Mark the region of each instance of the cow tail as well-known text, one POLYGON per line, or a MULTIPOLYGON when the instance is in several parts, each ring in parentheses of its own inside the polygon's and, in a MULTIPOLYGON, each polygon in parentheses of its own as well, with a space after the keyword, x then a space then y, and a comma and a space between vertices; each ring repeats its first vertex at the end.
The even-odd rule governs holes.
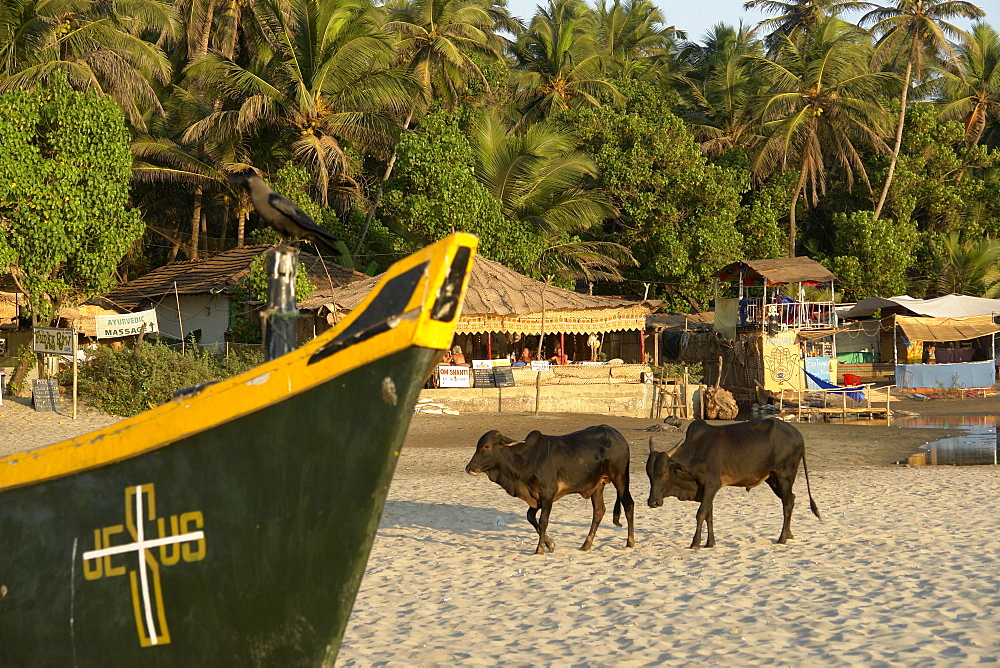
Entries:
POLYGON ((816 517, 822 521, 817 505, 813 499, 811 492, 805 454, 805 448, 803 448, 802 461, 807 487, 807 493, 809 497, 810 505, 811 510, 816 517))

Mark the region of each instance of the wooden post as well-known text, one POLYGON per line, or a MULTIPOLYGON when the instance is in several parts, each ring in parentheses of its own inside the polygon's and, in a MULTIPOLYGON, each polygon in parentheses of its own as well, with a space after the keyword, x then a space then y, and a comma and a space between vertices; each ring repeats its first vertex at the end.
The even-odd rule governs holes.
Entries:
POLYGON ((534 412, 535 416, 539 414, 540 390, 540 381, 542 370, 539 368, 536 372, 536 390, 534 412))
POLYGON ((886 387, 886 409, 887 425, 891 424, 891 412, 890 408, 891 396, 891 388, 894 385, 890 385, 886 387))
POLYGON ((802 397, 801 388, 796 388, 797 396, 797 415, 796 420, 801 423, 802 411, 802 397))
POLYGON ((492 349, 492 333, 487 331, 487 359, 493 360, 492 349))
POLYGON ((182 343, 182 356, 185 352, 185 338, 181 310, 179 302, 179 297, 177 289, 176 280, 173 284, 175 293, 175 301, 177 310, 179 327, 180 335, 182 343))
POLYGON ((845 390, 842 394, 842 399, 843 421, 847 422, 846 421, 847 417, 847 394, 845 390))
POLYGON ((640 348, 640 364, 645 364, 645 330, 640 328, 639 332, 640 348))
POLYGON ((297 313, 295 297, 295 287, 297 271, 297 251, 288 247, 283 246, 269 251, 265 254, 265 266, 268 277, 268 302, 266 311, 265 340, 266 359, 269 361, 289 352, 296 347, 296 319, 297 313))
POLYGON ((78 365, 77 354, 78 348, 77 333, 74 327, 72 331, 72 371, 73 375, 72 384, 72 393, 73 407, 72 418, 75 422, 77 418, 78 386, 78 365))
POLYGON ((686 419, 691 417, 688 408, 688 392, 689 374, 688 367, 685 366, 683 372, 683 383, 682 388, 683 398, 684 416, 686 419))

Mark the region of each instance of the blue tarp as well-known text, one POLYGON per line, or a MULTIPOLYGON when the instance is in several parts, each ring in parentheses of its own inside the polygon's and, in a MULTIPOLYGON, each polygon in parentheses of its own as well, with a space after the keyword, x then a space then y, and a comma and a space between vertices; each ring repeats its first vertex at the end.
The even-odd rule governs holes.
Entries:
POLYGON ((830 357, 804 357, 805 372, 807 372, 806 383, 807 389, 815 390, 822 389, 819 385, 812 380, 812 377, 816 377, 825 381, 830 382, 830 357))
POLYGON ((833 394, 837 394, 844 393, 855 402, 862 402, 865 398, 865 393, 863 389, 853 390, 848 387, 843 387, 832 384, 816 376, 808 371, 804 371, 807 377, 821 389, 828 390, 833 394))
POLYGON ((895 368, 895 382, 899 388, 939 388, 943 389, 960 388, 977 388, 990 387, 995 384, 995 367, 993 359, 988 361, 946 364, 898 364, 895 368))

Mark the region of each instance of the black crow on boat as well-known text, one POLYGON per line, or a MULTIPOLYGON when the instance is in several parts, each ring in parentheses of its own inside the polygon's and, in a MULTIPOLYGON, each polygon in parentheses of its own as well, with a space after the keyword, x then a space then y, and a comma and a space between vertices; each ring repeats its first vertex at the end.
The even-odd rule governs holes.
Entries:
POLYGON ((332 254, 340 256, 341 252, 336 245, 340 239, 318 225, 294 203, 274 190, 252 170, 247 170, 231 176, 227 181, 231 183, 243 185, 249 193, 252 204, 262 219, 286 241, 292 239, 301 239, 310 241, 325 248, 332 254))

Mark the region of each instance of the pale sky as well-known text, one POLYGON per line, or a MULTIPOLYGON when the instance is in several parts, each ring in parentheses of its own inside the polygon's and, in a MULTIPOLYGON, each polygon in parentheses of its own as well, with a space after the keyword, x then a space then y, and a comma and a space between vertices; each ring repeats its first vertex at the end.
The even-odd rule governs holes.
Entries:
MULTIPOLYGON (((667 24, 687 32, 690 40, 700 42, 707 31, 717 23, 722 22, 736 26, 741 20, 746 24, 752 26, 770 16, 755 10, 743 10, 743 0, 654 0, 661 9, 667 24)), ((536 5, 548 3, 535 0, 508 0, 508 8, 512 14, 526 21, 534 14, 536 5)), ((1000 31, 1000 0, 971 0, 986 12, 985 21, 1000 31)), ((887 6, 895 5, 893 0, 882 0, 878 3, 887 6)), ((968 29, 970 22, 955 22, 964 29, 968 29)), ((850 20, 857 20, 856 16, 844 16, 850 20)), ((592 6, 595 0, 588 0, 592 6)))

